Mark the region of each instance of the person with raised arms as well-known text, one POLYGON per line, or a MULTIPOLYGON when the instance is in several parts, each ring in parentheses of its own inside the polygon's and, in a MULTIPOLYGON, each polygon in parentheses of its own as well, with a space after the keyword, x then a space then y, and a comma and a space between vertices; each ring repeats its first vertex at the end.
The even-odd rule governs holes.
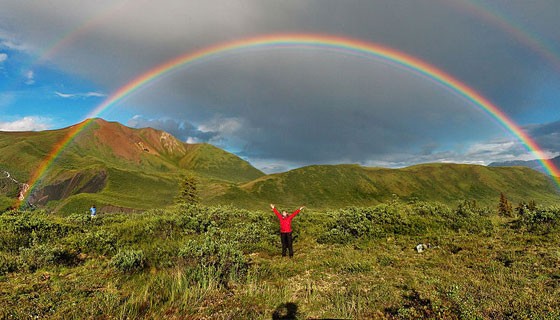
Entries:
POLYGON ((279 220, 280 226, 280 232, 282 247, 282 256, 285 257, 288 250, 290 259, 293 257, 292 234, 291 220, 306 207, 302 206, 296 210, 291 214, 285 211, 279 212, 273 204, 269 204, 271 208, 279 220))

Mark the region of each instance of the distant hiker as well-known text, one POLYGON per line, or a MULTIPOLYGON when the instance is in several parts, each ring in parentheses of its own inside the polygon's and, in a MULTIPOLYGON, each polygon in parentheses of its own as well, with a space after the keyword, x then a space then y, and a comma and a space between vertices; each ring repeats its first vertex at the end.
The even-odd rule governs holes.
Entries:
POLYGON ((290 215, 285 211, 282 212, 282 214, 277 210, 273 204, 269 204, 275 214, 278 218, 280 223, 280 231, 282 247, 282 257, 286 256, 286 251, 289 250, 289 257, 291 258, 293 257, 292 234, 291 221, 300 211, 304 209, 304 206, 302 206, 295 211, 290 215))
POLYGON ((92 217, 93 219, 96 215, 96 206, 94 205, 93 204, 90 208, 91 219, 92 217))

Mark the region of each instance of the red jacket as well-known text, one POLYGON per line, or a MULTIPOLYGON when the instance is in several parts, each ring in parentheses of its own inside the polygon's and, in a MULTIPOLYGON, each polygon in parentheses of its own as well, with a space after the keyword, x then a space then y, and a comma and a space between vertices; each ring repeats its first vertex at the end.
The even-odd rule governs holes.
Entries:
POLYGON ((291 226, 291 222, 294 217, 300 212, 300 208, 295 211, 290 215, 288 215, 285 219, 282 215, 276 208, 272 208, 273 212, 275 213, 279 220, 280 224, 280 232, 283 233, 287 233, 292 232, 291 226))

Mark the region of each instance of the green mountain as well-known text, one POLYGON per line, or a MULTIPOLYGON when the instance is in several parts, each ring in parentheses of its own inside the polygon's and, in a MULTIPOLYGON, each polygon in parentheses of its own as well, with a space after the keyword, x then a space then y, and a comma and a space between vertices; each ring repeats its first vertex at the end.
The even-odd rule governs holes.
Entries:
POLYGON ((548 177, 536 171, 521 167, 489 167, 473 165, 443 164, 426 164, 401 169, 369 168, 356 165, 314 165, 277 174, 265 175, 245 161, 234 155, 209 144, 186 144, 165 132, 149 128, 133 129, 114 122, 95 119, 79 131, 76 126, 63 129, 38 132, 0 132, 0 174, 0 202, 0 209, 14 205, 23 182, 29 181, 53 149, 70 135, 78 131, 49 166, 28 197, 30 203, 64 212, 83 212, 95 203, 101 212, 135 210, 164 207, 172 204, 179 191, 179 184, 187 174, 196 177, 201 201, 207 204, 229 204, 246 208, 265 208, 270 202, 289 208, 303 204, 318 208, 370 205, 388 201, 396 197, 406 201, 421 200, 451 203, 468 199, 491 205, 496 204, 502 191, 513 202, 534 200, 540 203, 552 203, 560 201, 560 193, 548 177))
MULTIPOLYGON (((200 190, 202 194, 218 185, 246 182, 265 175, 245 161, 230 153, 208 144, 187 144, 182 142, 165 132, 149 128, 133 129, 114 122, 110 122, 100 119, 94 119, 80 131, 74 126, 58 130, 35 132, 0 132, 0 169, 9 173, 19 181, 28 181, 57 144, 63 141, 74 132, 79 131, 54 160, 28 198, 31 203, 37 205, 48 205, 56 209, 73 210, 82 210, 92 203, 98 203, 106 207, 141 209, 170 205, 178 192, 179 184, 186 174, 195 175, 200 183, 200 190)), ((8 194, 4 192, 4 198, 0 204, 5 204, 8 194)), ((13 188, 4 187, 11 192, 13 197, 13 188)))
POLYGON ((212 202, 227 203, 252 207, 251 204, 275 203, 279 202, 289 208, 304 204, 313 207, 341 207, 355 205, 371 205, 389 201, 396 198, 407 201, 417 200, 436 201, 451 204, 464 200, 475 200, 482 204, 493 205, 497 202, 502 191, 513 204, 522 201, 534 200, 541 203, 557 203, 560 199, 560 194, 556 187, 548 177, 529 168, 519 167, 504 168, 456 164, 424 164, 401 169, 369 168, 356 165, 320 165, 304 167, 283 173, 264 176, 255 180, 232 187, 223 194, 213 196, 212 202))

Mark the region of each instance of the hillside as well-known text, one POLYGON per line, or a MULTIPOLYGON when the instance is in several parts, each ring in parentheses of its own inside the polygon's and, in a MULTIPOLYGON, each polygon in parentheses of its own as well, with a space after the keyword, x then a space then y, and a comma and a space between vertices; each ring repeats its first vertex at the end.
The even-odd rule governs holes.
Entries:
POLYGON ((314 207, 342 207, 352 205, 371 205, 389 201, 396 196, 404 200, 419 200, 452 203, 467 199, 474 199, 481 203, 494 205, 502 191, 513 203, 530 199, 545 203, 552 203, 560 200, 559 194, 549 177, 530 169, 521 167, 496 168, 474 165, 444 164, 424 164, 401 169, 369 168, 356 165, 328 165, 304 167, 284 173, 269 175, 229 189, 224 194, 215 196, 212 200, 218 203, 230 203, 236 205, 249 206, 253 203, 281 203, 287 206, 294 207, 303 204, 314 207))
MULTIPOLYGON (((295 207, 302 204, 318 208, 336 208, 354 205, 371 205, 389 201, 396 197, 408 201, 416 200, 435 201, 451 204, 467 199, 494 206, 502 191, 513 202, 533 200, 545 204, 559 202, 560 195, 550 179, 543 174, 524 167, 488 167, 472 165, 442 164, 428 164, 399 169, 369 168, 356 165, 314 165, 276 174, 265 175, 245 161, 234 155, 209 144, 186 144, 165 132, 149 128, 133 129, 114 122, 95 119, 79 131, 55 159, 27 200, 35 205, 46 206, 56 211, 71 212, 84 211, 94 202, 102 212, 140 210, 165 207, 173 203, 181 181, 187 175, 194 175, 199 182, 198 189, 202 202, 206 204, 229 204, 244 208, 261 208, 272 202, 287 207, 295 207)), ((0 171, 5 171, 19 182, 26 182, 51 151, 78 127, 73 126, 63 129, 38 132, 0 132, 0 171)), ((7 208, 16 201, 19 185, 5 179, 0 179, 0 208, 7 208)))
MULTIPOLYGON (((36 205, 50 204, 58 209, 65 208, 71 210, 88 207, 90 202, 94 202, 109 206, 142 209, 170 205, 177 194, 179 183, 187 173, 197 176, 201 184, 202 191, 212 185, 245 182, 260 177, 263 173, 234 155, 208 144, 186 144, 165 132, 149 128, 135 129, 100 119, 94 119, 82 129, 75 136, 56 158, 29 198, 30 202, 36 205)), ((5 170, 22 182, 26 182, 55 146, 76 130, 75 125, 64 129, 38 132, 0 132, 0 169, 5 170)), ((4 197, 2 203, 7 203, 4 197)))

